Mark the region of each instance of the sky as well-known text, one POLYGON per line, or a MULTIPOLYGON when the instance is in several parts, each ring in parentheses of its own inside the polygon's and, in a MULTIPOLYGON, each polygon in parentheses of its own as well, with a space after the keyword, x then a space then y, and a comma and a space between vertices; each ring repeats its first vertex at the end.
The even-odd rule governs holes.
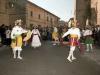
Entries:
POLYGON ((54 14, 59 17, 60 17, 61 20, 67 21, 72 17, 73 17, 74 8, 73 10, 74 6, 74 0, 28 0, 30 1, 41 7, 54 14))

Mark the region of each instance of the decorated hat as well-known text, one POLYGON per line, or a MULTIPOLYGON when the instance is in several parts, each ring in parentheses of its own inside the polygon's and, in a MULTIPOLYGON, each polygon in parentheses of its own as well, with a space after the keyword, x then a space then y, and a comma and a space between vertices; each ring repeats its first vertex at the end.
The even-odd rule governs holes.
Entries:
POLYGON ((21 25, 22 21, 23 20, 19 19, 15 21, 15 25, 21 25))
POLYGON ((77 20, 74 19, 72 22, 72 27, 76 27, 77 25, 77 20))

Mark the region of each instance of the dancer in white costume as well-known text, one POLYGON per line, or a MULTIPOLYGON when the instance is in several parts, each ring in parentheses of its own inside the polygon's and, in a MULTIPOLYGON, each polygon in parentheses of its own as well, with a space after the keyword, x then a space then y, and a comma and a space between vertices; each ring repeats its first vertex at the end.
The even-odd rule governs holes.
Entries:
POLYGON ((79 39, 80 39, 80 32, 79 28, 76 27, 76 22, 71 26, 73 27, 69 29, 62 37, 63 38, 68 35, 70 34, 70 49, 69 54, 67 59, 71 62, 72 62, 72 60, 76 59, 74 56, 73 52, 75 51, 75 48, 77 44, 79 39))
POLYGON ((27 33, 28 32, 21 27, 22 23, 21 25, 22 21, 20 18, 19 20, 17 20, 15 21, 15 25, 12 30, 11 35, 11 37, 12 41, 11 46, 13 50, 14 58, 18 57, 16 58, 21 59, 23 58, 20 56, 22 49, 22 38, 21 34, 23 33, 27 33), (18 51, 18 56, 16 56, 16 52, 18 51))
POLYGON ((35 48, 41 46, 40 38, 38 37, 40 37, 40 33, 38 29, 36 28, 35 27, 32 31, 32 35, 33 34, 31 46, 35 48))

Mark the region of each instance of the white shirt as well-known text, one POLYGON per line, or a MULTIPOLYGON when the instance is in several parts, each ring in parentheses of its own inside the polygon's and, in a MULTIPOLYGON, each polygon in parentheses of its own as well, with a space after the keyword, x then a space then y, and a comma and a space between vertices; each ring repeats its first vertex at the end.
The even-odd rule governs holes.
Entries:
POLYGON ((92 31, 88 29, 84 31, 83 36, 92 35, 92 31))
POLYGON ((19 35, 23 34, 21 33, 26 33, 27 31, 23 29, 23 28, 19 26, 16 26, 12 29, 11 36, 12 39, 19 35))
POLYGON ((33 29, 32 31, 33 35, 36 34, 38 34, 40 37, 40 33, 38 29, 33 29))
POLYGON ((81 35, 80 33, 80 29, 78 28, 70 28, 62 37, 62 38, 70 34, 71 35, 75 35, 75 33, 78 37, 79 39, 81 35))

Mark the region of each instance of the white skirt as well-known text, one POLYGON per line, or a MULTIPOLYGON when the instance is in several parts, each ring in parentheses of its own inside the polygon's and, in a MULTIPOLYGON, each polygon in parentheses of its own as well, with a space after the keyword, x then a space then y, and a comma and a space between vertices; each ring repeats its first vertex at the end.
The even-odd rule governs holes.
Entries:
POLYGON ((31 46, 34 47, 40 47, 41 45, 40 39, 38 35, 33 35, 31 46))

